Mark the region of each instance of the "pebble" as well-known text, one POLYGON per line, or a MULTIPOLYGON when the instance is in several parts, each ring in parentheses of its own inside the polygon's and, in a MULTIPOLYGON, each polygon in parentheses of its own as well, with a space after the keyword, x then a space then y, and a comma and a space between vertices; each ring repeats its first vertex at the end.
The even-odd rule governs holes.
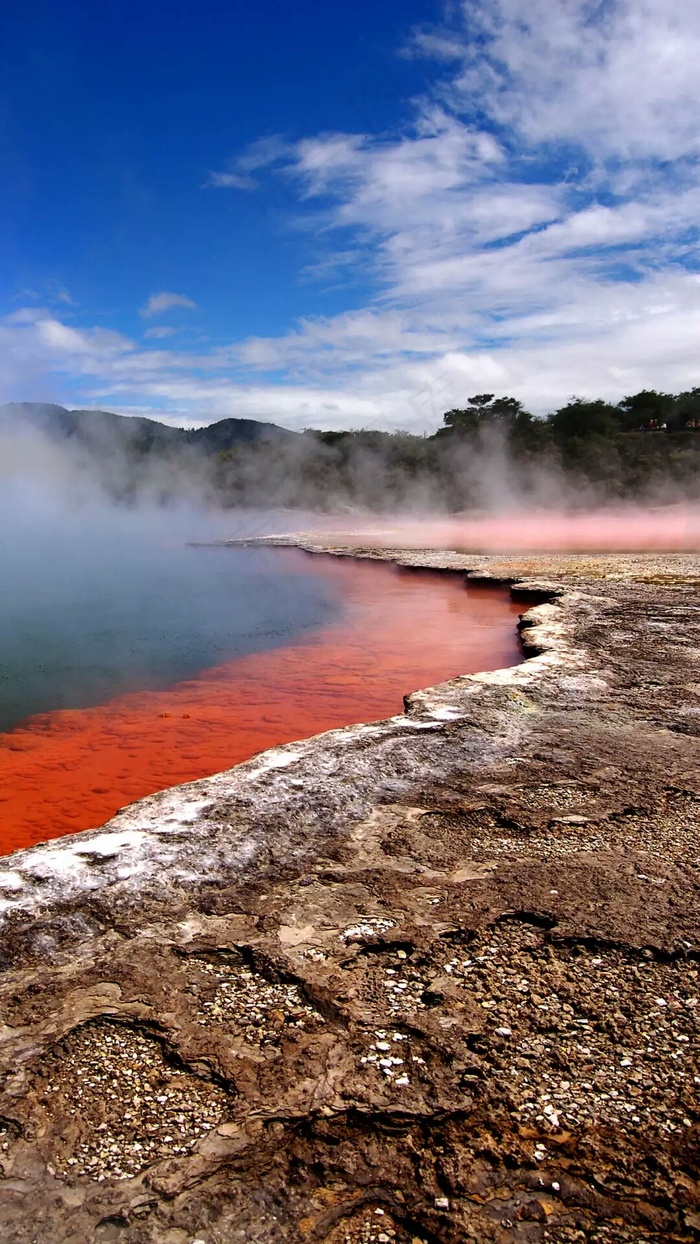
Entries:
POLYGON ((396 921, 387 918, 375 917, 360 917, 358 923, 343 930, 339 936, 345 941, 362 940, 386 932, 395 927, 396 921))
POLYGON ((49 1115, 73 1116, 79 1132, 73 1146, 54 1156, 55 1169, 64 1176, 85 1176, 94 1179, 129 1179, 160 1160, 185 1155, 226 1116, 230 1104, 228 1095, 215 1084, 167 1063, 159 1041, 136 1030, 110 1021, 93 1021, 72 1032, 54 1049, 47 1062, 44 1101, 49 1115))
POLYGON ((374 1068, 383 1074, 385 1088, 407 1089, 413 1081, 406 1068, 407 1060, 421 1066, 425 1066, 425 1060, 412 1052, 413 1044, 408 1035, 400 1032, 381 1029, 374 1032, 378 1039, 366 1046, 358 1061, 360 1066, 370 1071, 374 1068), (404 1057, 400 1057, 390 1053, 398 1047, 404 1057))
POLYGON ((205 1027, 212 1023, 224 1023, 233 1031, 243 1036, 247 1044, 257 1048, 271 1046, 277 1048, 286 1028, 304 1029, 317 1027, 325 1023, 324 1018, 311 1006, 306 1003, 297 984, 271 981, 247 966, 220 961, 199 960, 197 966, 216 983, 212 998, 200 998, 199 1024, 205 1027))
POLYGON ((373 1210, 365 1210, 360 1219, 355 1221, 343 1237, 345 1244, 394 1244, 398 1239, 398 1233, 392 1219, 391 1215, 382 1209, 377 1208, 373 1210))
MULTIPOLYGON (((470 842, 470 852, 474 861, 485 862, 502 855, 518 858, 554 860, 585 852, 627 850, 632 840, 635 850, 665 863, 673 859, 685 864, 689 861, 700 862, 700 800, 691 792, 668 791, 664 797, 665 803, 654 813, 626 817, 621 821, 607 820, 597 824, 594 816, 575 815, 552 817, 546 827, 505 834, 494 818, 488 812, 470 842)), ((579 806, 589 800, 596 801, 596 792, 575 784, 570 786, 543 784, 521 793, 523 820, 530 808, 535 816, 555 805, 579 806)), ((665 880, 641 872, 637 878, 644 884, 662 885, 665 880)))
POLYGON ((300 951, 300 958, 312 961, 321 962, 327 959, 326 953, 320 949, 315 947, 311 947, 300 951))
POLYGON ((494 1048, 485 1053, 490 1078, 498 1080, 516 1123, 539 1124, 545 1131, 576 1130, 590 1123, 612 1125, 625 1132, 644 1130, 666 1137, 690 1127, 697 1116, 697 1094, 692 1081, 698 1071, 700 979, 694 960, 662 961, 613 948, 594 954, 585 947, 568 948, 549 944, 542 931, 526 924, 505 922, 488 930, 471 949, 471 958, 453 962, 452 978, 486 1008, 495 1035, 514 1038, 505 1051, 494 1048))

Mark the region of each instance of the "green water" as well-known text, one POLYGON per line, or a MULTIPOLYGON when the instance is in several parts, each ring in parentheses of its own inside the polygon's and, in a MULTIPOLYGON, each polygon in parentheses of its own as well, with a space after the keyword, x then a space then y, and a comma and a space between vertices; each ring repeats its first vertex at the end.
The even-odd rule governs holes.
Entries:
POLYGON ((166 686, 224 661, 285 643, 301 633, 331 621, 340 610, 331 584, 316 575, 300 573, 281 550, 188 547, 187 540, 213 539, 236 534, 236 517, 182 512, 133 512, 91 508, 69 512, 28 503, 25 496, 9 517, 7 504, 0 510, 0 580, 0 730, 5 731, 29 715, 59 708, 90 706, 131 690, 166 686))

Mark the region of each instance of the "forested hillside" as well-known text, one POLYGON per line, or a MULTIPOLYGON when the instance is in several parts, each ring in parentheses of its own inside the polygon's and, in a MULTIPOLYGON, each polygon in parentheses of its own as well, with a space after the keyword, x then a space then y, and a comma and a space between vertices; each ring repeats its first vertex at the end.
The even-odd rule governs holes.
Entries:
POLYGON ((676 395, 644 390, 615 403, 574 399, 545 418, 535 417, 514 397, 479 394, 444 414, 442 426, 427 435, 369 430, 291 432, 273 424, 229 418, 195 429, 174 428, 149 419, 126 417, 103 411, 70 411, 58 406, 24 403, 0 408, 0 453, 26 470, 51 446, 56 471, 73 467, 118 501, 130 502, 144 494, 163 503, 191 493, 221 506, 276 504, 328 510, 356 506, 377 510, 423 507, 451 510, 519 501, 586 503, 630 499, 662 500, 700 496, 700 387, 676 395))

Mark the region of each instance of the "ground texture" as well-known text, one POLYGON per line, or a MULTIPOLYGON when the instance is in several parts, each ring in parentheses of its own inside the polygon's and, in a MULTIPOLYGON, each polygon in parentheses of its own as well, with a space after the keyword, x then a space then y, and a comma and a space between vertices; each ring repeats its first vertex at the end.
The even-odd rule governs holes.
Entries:
POLYGON ((336 1244, 455 1244, 460 1241, 688 1241, 700 1238, 700 977, 700 560, 689 557, 550 557, 509 560, 446 553, 334 549, 510 581, 523 606, 524 663, 512 670, 463 678, 408 697, 404 716, 285 747, 220 776, 133 805, 102 830, 16 854, 0 872, 2 924, 0 994, 0 1219, 2 1244, 171 1244, 302 1241, 336 1244))

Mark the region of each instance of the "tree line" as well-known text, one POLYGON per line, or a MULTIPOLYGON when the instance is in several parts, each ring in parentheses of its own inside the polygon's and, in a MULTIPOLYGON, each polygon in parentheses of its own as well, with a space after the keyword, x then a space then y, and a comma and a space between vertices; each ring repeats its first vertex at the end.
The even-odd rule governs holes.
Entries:
POLYGON ((214 474, 215 491, 225 505, 267 503, 325 509, 356 505, 377 511, 419 506, 451 510, 493 504, 516 495, 529 502, 559 498, 582 503, 646 498, 658 500, 700 496, 700 387, 677 395, 647 389, 623 398, 619 403, 575 398, 545 418, 532 415, 517 398, 486 393, 468 398, 463 406, 446 411, 440 429, 428 436, 367 430, 333 431, 308 430, 294 442, 237 447, 218 454, 214 474))
POLYGON ((359 508, 374 511, 450 511, 507 504, 584 505, 629 500, 654 502, 682 498, 700 499, 700 387, 676 394, 644 389, 615 403, 575 398, 544 418, 533 415, 517 398, 481 392, 443 414, 442 425, 429 435, 368 430, 290 432, 275 425, 230 418, 190 431, 101 411, 67 411, 60 407, 26 403, 0 408, 0 457, 19 471, 50 472, 54 478, 73 482, 77 493, 95 488, 119 503, 132 504, 145 499, 165 503, 185 498, 218 506, 282 506, 328 511, 359 508))

